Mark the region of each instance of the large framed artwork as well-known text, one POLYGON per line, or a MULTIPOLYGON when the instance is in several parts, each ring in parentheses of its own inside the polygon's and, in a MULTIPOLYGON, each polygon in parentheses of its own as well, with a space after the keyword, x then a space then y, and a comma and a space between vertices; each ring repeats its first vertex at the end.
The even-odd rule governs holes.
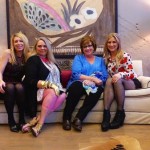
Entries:
POLYGON ((79 44, 82 37, 86 35, 93 35, 96 39, 97 44, 98 48, 97 54, 101 52, 106 36, 111 32, 117 32, 117 0, 58 0, 6 0, 7 20, 8 42, 9 47, 10 45, 10 36, 15 33, 20 31, 24 33, 28 38, 32 47, 37 37, 43 36, 49 38, 52 44, 55 55, 72 55, 80 53, 79 44))

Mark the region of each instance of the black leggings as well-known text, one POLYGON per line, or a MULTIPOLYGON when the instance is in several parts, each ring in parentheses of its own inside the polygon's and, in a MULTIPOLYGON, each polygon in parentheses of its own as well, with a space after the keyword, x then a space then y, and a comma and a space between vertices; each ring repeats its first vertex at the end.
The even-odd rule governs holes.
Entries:
MULTIPOLYGON (((82 96, 86 94, 85 90, 82 85, 82 82, 77 81, 73 83, 69 88, 67 92, 68 92, 68 95, 66 99, 66 105, 65 107, 63 116, 63 120, 71 120, 72 114, 81 97, 82 96)), ((76 117, 80 119, 82 121, 83 121, 91 109, 95 106, 98 101, 100 96, 103 91, 103 89, 100 85, 98 88, 98 91, 95 93, 91 93, 88 95, 86 95, 85 99, 82 106, 80 108, 76 115, 76 117)))
POLYGON ((10 125, 14 125, 16 123, 14 117, 13 112, 15 104, 16 103, 18 107, 19 115, 19 123, 21 124, 25 123, 24 116, 24 98, 25 100, 24 88, 22 84, 20 83, 6 83, 5 91, 4 100, 5 98, 4 102, 6 110, 8 114, 8 122, 10 125))

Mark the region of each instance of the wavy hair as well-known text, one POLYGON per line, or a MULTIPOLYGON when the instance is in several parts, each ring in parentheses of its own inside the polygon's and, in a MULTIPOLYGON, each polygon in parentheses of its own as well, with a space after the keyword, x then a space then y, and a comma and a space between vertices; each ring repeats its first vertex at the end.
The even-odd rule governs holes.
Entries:
POLYGON ((16 58, 15 51, 14 42, 14 38, 17 37, 18 37, 23 41, 24 45, 24 49, 23 54, 26 62, 27 58, 27 57, 29 50, 29 42, 27 37, 20 31, 21 32, 16 33, 11 36, 11 41, 10 56, 11 56, 10 63, 15 64, 17 63, 16 58))
POLYGON ((104 53, 105 63, 108 64, 110 55, 110 52, 107 45, 110 38, 114 37, 117 43, 118 43, 117 54, 115 59, 116 61, 117 66, 118 66, 120 61, 123 57, 123 50, 121 48, 121 42, 119 37, 117 33, 110 33, 107 37, 106 41, 104 45, 104 53))

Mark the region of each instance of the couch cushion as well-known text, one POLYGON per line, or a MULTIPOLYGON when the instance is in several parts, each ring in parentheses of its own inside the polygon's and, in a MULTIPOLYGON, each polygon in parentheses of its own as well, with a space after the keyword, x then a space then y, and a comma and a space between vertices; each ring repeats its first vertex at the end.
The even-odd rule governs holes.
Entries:
POLYGON ((72 72, 71 70, 62 70, 61 73, 61 78, 63 87, 66 88, 66 87, 71 76, 72 72))
POLYGON ((145 96, 150 96, 150 88, 140 88, 142 89, 130 90, 126 90, 125 92, 125 96, 127 97, 131 96, 130 97, 145 96))

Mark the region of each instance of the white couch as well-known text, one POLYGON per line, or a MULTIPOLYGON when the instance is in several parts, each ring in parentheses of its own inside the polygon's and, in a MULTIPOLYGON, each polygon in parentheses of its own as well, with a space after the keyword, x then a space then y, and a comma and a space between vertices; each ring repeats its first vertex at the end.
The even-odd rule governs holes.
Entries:
MULTIPOLYGON (((126 98, 125 99, 125 108, 126 114, 125 123, 130 124, 150 124, 150 77, 147 77, 143 76, 142 65, 142 61, 138 60, 134 60, 133 63, 134 69, 139 76, 138 79, 141 81, 142 85, 142 89, 134 90, 126 90, 125 94, 126 98)), ((88 115, 84 121, 84 122, 91 123, 99 123, 102 121, 103 111, 103 95, 102 95, 96 106, 93 109, 88 115)), ((49 115, 46 120, 46 123, 62 122, 62 119, 63 109, 65 105, 65 103, 63 106, 56 111, 49 115)), ((6 124, 7 122, 7 115, 3 102, 3 100, 0 100, 0 124, 6 124)), ((111 109, 112 116, 113 116, 116 109, 116 105, 114 101, 112 108, 111 109)), ((83 102, 82 97, 81 100, 77 106, 74 112, 74 115, 83 102)), ((15 107, 14 113, 16 117, 18 114, 17 108, 15 107)), ((40 106, 39 104, 38 109, 40 111, 41 104, 40 106)))

